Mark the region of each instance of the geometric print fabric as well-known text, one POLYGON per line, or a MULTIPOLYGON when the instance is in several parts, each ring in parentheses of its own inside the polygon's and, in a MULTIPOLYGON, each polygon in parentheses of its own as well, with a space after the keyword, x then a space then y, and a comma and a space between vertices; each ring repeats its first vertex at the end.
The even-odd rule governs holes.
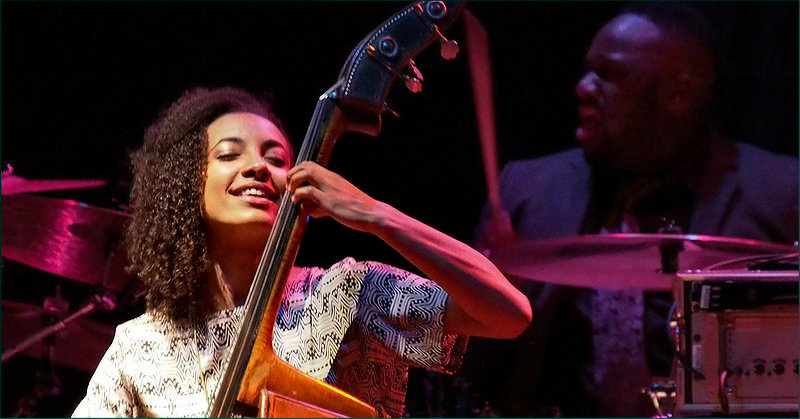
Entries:
MULTIPOLYGON (((408 366, 422 367, 450 373, 457 370, 466 347, 467 336, 443 335, 443 323, 447 294, 434 282, 397 268, 376 262, 358 262, 350 257, 329 268, 300 268, 289 278, 282 297, 274 329, 273 346, 277 355, 302 372, 345 390, 391 416, 401 416, 407 386, 408 366)), ((73 417, 136 417, 151 416, 174 417, 200 417, 206 415, 224 370, 229 350, 235 342, 243 310, 242 306, 215 313, 200 321, 176 323, 147 313, 118 326, 113 340, 90 381, 86 396, 73 413, 73 417)))

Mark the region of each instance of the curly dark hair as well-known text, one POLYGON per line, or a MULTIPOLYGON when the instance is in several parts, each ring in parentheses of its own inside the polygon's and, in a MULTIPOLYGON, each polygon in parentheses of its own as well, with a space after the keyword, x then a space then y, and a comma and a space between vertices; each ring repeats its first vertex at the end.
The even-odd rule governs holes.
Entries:
POLYGON ((226 113, 247 112, 257 114, 270 120, 286 135, 284 128, 272 110, 271 102, 240 89, 231 87, 216 88, 195 88, 187 91, 161 114, 157 120, 145 131, 142 147, 131 153, 133 176, 131 193, 132 217, 125 240, 130 263, 128 271, 137 275, 146 287, 146 308, 149 312, 175 320, 188 319, 202 311, 198 301, 203 275, 210 267, 202 218, 202 193, 205 182, 208 150, 206 128, 215 120, 226 113))

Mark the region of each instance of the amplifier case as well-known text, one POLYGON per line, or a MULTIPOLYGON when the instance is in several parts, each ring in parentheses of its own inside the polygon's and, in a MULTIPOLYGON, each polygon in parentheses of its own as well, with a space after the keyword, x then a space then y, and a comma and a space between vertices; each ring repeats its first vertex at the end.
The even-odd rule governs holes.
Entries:
POLYGON ((673 281, 673 289, 676 305, 672 319, 674 342, 677 353, 674 371, 676 387, 675 412, 680 415, 723 413, 798 412, 798 271, 755 272, 727 271, 678 273, 673 281))

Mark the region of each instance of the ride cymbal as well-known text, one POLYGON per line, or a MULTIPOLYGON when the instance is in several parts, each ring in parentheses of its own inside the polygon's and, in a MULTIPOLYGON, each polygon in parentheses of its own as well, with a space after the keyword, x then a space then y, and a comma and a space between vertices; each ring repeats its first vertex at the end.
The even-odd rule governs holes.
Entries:
POLYGON ((124 290, 132 277, 124 272, 127 257, 120 244, 129 215, 122 212, 94 207, 78 202, 31 195, 4 196, 0 208, 0 254, 4 257, 46 272, 92 285, 102 285, 109 290, 118 291, 124 290))
POLYGON ((28 179, 13 175, 5 175, 0 181, 0 195, 5 196, 28 193, 91 188, 101 187, 106 185, 106 181, 97 179, 62 180, 58 179, 45 180, 35 179, 28 179))
POLYGON ((623 289, 670 290, 673 273, 662 273, 661 246, 675 246, 683 249, 678 251, 678 271, 701 269, 724 261, 748 256, 797 252, 797 247, 781 244, 745 239, 698 235, 656 234, 609 234, 573 236, 518 242, 492 251, 490 258, 501 271, 513 278, 578 287, 623 289))

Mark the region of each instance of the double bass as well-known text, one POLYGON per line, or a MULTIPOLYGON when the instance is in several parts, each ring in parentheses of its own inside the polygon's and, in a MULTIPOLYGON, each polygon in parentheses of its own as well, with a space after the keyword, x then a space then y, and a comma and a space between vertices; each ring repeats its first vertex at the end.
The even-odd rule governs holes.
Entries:
MULTIPOLYGON (((300 204, 291 202, 289 194, 284 194, 280 201, 278 212, 247 297, 238 335, 209 413, 209 417, 229 417, 233 414, 253 413, 257 410, 260 417, 376 417, 383 413, 357 398, 298 371, 277 356, 272 348, 273 330, 283 289, 295 259, 307 220, 300 216, 300 204)), ((295 164, 305 161, 313 161, 323 166, 327 164, 335 141, 343 133, 352 131, 377 137, 381 127, 381 114, 388 110, 385 101, 392 83, 400 77, 412 92, 420 92, 422 78, 412 58, 437 40, 441 43, 441 55, 447 59, 454 58, 458 48, 455 42, 444 37, 442 31, 456 19, 463 7, 463 2, 437 1, 419 1, 408 5, 385 21, 365 37, 350 54, 335 83, 319 98, 295 164)))

